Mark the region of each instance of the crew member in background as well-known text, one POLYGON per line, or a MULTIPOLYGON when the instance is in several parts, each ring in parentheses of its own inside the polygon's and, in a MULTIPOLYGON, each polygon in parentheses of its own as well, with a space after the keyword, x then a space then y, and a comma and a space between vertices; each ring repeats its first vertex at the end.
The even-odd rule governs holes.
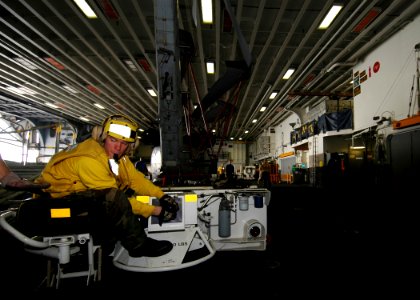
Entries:
POLYGON ((227 179, 226 178, 225 171, 223 165, 220 165, 217 169, 218 178, 221 180, 227 179))
POLYGON ((147 164, 141 159, 143 158, 139 158, 139 159, 135 164, 135 168, 142 173, 143 173, 146 178, 150 179, 150 175, 148 170, 147 168, 147 164))
POLYGON ((137 140, 138 125, 129 117, 121 115, 114 115, 105 119, 101 126, 96 126, 92 133, 92 137, 78 144, 72 146, 54 155, 44 169, 37 181, 50 183, 52 185, 43 191, 47 193, 53 198, 60 198, 67 197, 72 201, 91 201, 97 205, 93 215, 103 212, 98 218, 101 223, 99 227, 101 232, 94 232, 92 237, 98 236, 101 244, 114 245, 118 239, 132 258, 144 256, 154 257, 163 255, 171 251, 173 246, 170 241, 158 240, 147 237, 138 216, 149 217, 153 215, 158 216, 161 222, 169 221, 175 218, 178 209, 178 205, 173 198, 167 195, 136 169, 127 154, 134 150, 137 140), (145 195, 157 197, 160 201, 160 206, 154 206, 136 201, 135 195, 145 195))
POLYGON ((258 182, 260 174, 259 167, 258 163, 257 165, 256 163, 255 168, 254 179, 258 182))
POLYGON ((234 178, 234 165, 232 164, 232 160, 230 160, 228 164, 227 164, 225 168, 226 172, 226 176, 228 180, 228 181, 232 181, 234 178))
POLYGON ((270 175, 271 167, 267 160, 264 160, 264 161, 260 168, 260 176, 258 181, 258 185, 261 187, 269 189, 271 189, 271 180, 270 175))

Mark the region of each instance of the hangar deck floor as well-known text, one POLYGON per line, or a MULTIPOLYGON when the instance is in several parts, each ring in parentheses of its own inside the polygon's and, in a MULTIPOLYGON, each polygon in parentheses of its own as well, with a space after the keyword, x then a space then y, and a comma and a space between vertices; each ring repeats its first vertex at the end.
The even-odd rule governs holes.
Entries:
POLYGON ((133 295, 137 298, 152 297, 159 299, 179 298, 190 299, 231 296, 249 298, 298 298, 302 295, 332 297, 336 298, 377 296, 381 293, 388 296, 394 293, 400 298, 418 283, 416 276, 408 275, 418 270, 412 257, 415 236, 411 236, 407 212, 410 208, 396 201, 384 201, 384 193, 378 194, 374 192, 361 195, 354 189, 328 191, 305 185, 273 185, 271 202, 268 208, 268 245, 266 251, 220 251, 210 260, 192 267, 175 271, 152 273, 143 273, 124 271, 113 266, 110 257, 104 258, 102 281, 87 286, 77 278, 63 280, 59 290, 44 288, 40 285, 45 274, 46 263, 43 258, 23 251, 19 243, 6 233, 0 230, 0 255, 2 278, 0 282, 1 291, 16 294, 30 293, 54 297, 58 295, 69 296, 133 295))

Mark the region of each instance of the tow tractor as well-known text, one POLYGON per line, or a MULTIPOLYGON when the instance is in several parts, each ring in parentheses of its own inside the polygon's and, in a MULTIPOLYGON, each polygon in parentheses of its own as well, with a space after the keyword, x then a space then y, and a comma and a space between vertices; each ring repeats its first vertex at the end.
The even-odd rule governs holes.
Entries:
MULTIPOLYGON (((112 253, 114 266, 127 271, 138 272, 158 272, 181 269, 199 264, 212 258, 217 251, 230 251, 251 250, 262 251, 266 250, 267 210, 271 195, 269 190, 257 188, 235 189, 215 189, 208 187, 194 187, 193 189, 183 188, 172 189, 164 191, 176 199, 180 207, 176 219, 159 225, 158 218, 153 216, 147 219, 146 234, 154 239, 171 241, 174 246, 170 252, 160 257, 130 257, 127 251, 118 241, 112 253)), ((41 233, 30 237, 12 225, 10 221, 19 211, 15 209, 10 209, 0 213, 0 226, 23 243, 27 251, 48 257, 51 261, 55 261, 57 266, 54 271, 49 270, 47 282, 49 286, 55 285, 58 289, 60 278, 86 276, 88 286, 92 279, 96 281, 101 279, 101 246, 95 244, 90 233, 79 229, 76 233, 66 231, 62 233, 54 226, 54 234, 46 235, 41 233), (80 253, 83 249, 87 249, 87 259, 84 269, 65 273, 65 267, 71 264, 73 256, 80 253)), ((51 207, 48 214, 44 214, 46 226, 55 222, 62 224, 67 212, 70 216, 70 208, 63 207, 51 207)), ((158 199, 153 197, 140 196, 136 199, 146 203, 155 204, 158 199)))
MULTIPOLYGON (((127 251, 118 243, 115 250, 113 262, 116 267, 129 271, 140 272, 152 272, 178 269, 196 265, 209 259, 218 251, 235 250, 256 250, 260 251, 266 249, 267 214, 267 206, 270 200, 270 192, 265 189, 243 189, 219 190, 200 188, 188 191, 167 191, 179 204, 180 209, 176 219, 160 226, 156 217, 149 217, 146 233, 151 237, 158 240, 170 240, 174 246, 173 250, 165 255, 153 258, 147 257, 133 258, 129 256, 127 251)), ((151 197, 140 197, 139 201, 144 201, 153 204, 158 199, 151 197)))

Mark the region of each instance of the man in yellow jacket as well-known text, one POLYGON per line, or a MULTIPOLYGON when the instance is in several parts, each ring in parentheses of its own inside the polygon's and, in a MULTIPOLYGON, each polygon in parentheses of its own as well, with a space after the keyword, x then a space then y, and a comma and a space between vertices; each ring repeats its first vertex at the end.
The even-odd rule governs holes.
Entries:
POLYGON ((91 215, 97 215, 99 210, 104 213, 99 217, 102 226, 100 235, 102 239, 106 235, 110 241, 120 240, 122 245, 128 250, 130 256, 135 257, 146 256, 153 257, 163 255, 171 251, 173 246, 171 242, 154 240, 146 236, 143 225, 139 220, 138 216, 149 217, 153 215, 158 216, 161 222, 173 220, 176 216, 178 204, 137 170, 126 154, 136 146, 138 125, 125 115, 113 115, 104 120, 102 127, 96 126, 92 133, 92 137, 76 145, 70 147, 54 155, 44 169, 36 182, 49 182, 50 187, 43 190, 53 198, 73 197, 79 199, 99 203, 99 209, 91 215), (135 199, 135 195, 146 195, 159 198, 161 206, 155 206, 139 202, 135 199))

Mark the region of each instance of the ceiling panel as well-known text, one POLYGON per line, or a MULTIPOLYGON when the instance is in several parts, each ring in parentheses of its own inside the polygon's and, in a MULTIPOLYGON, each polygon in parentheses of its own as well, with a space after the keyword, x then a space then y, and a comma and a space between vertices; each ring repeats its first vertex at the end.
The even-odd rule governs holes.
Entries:
MULTIPOLYGON (((252 53, 253 63, 249 76, 241 82, 237 94, 233 88, 217 99, 218 103, 232 103, 232 111, 224 114, 208 125, 208 129, 216 128, 220 138, 254 140, 265 128, 277 125, 288 116, 290 108, 306 108, 334 95, 346 97, 352 90, 350 83, 353 65, 419 14, 420 1, 401 0, 391 1, 341 1, 345 6, 328 30, 318 30, 318 24, 335 1, 279 1, 275 0, 257 1, 213 1, 215 24, 207 25, 194 22, 192 0, 178 0, 179 27, 191 35, 195 48, 181 90, 189 96, 190 107, 203 99, 211 88, 227 72, 225 61, 238 61, 244 59, 238 38, 224 5, 229 2, 248 49, 252 53), (358 33, 351 31, 373 10, 380 14, 358 33), (205 71, 205 62, 209 59, 216 60, 216 74, 208 75, 205 71), (297 68, 295 74, 288 81, 280 79, 289 67, 297 68), (280 91, 275 100, 267 100, 270 91, 280 91), (269 108, 263 113, 258 112, 263 104, 269 108), (252 119, 259 119, 255 125, 252 119)), ((93 20, 86 19, 72 1, 42 0, 0 0, 0 93, 2 101, 0 108, 3 113, 18 113, 23 117, 63 118, 75 122, 82 116, 90 119, 90 124, 97 124, 108 115, 118 113, 126 114, 138 121, 143 129, 156 129, 158 125, 158 98, 148 95, 146 88, 158 89, 154 27, 154 3, 150 0, 128 0, 88 1, 100 18, 93 20), (106 2, 114 7, 117 19, 105 14, 100 5, 106 2), (32 62, 36 69, 32 69, 14 60, 17 56, 32 62), (123 63, 122 59, 130 59, 139 69, 134 73, 123 63), (46 61, 49 56, 65 68, 61 70, 46 61), (19 94, 14 88, 29 88, 33 94, 19 94), (143 70, 138 62, 139 57, 151 67, 148 71, 143 70), (46 102, 56 103, 60 108, 54 110, 46 106, 46 102), (105 107, 103 111, 94 107, 93 103, 99 103, 105 107), (63 87, 70 86, 76 93, 70 92, 63 87)), ((199 6, 195 12, 199 17, 199 6)))

